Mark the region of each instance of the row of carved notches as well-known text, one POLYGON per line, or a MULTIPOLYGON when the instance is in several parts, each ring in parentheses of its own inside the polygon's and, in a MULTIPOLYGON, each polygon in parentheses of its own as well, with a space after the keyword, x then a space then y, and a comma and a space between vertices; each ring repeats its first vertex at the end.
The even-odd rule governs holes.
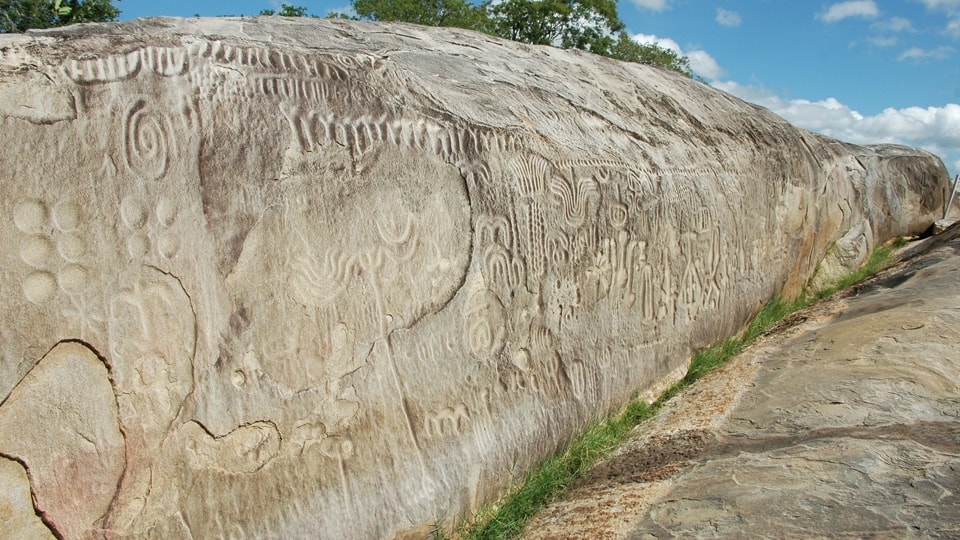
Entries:
POLYGON ((127 53, 89 59, 70 59, 63 64, 64 73, 73 81, 80 84, 95 84, 123 80, 134 77, 144 69, 155 74, 168 77, 182 75, 188 70, 189 64, 186 50, 182 48, 156 47, 151 46, 135 50, 127 53))
POLYGON ((417 119, 391 118, 385 114, 377 118, 366 115, 354 118, 297 109, 282 106, 281 110, 286 118, 296 140, 304 151, 311 151, 324 144, 333 142, 352 149, 359 153, 366 152, 373 143, 389 143, 402 148, 414 148, 430 152, 452 163, 458 157, 481 155, 491 150, 508 151, 518 148, 520 144, 515 137, 473 128, 448 127, 423 118, 417 119))
POLYGON ((233 46, 219 41, 199 41, 184 47, 164 47, 148 46, 125 53, 108 55, 102 57, 67 60, 63 65, 64 72, 73 81, 82 84, 95 84, 128 79, 135 76, 143 70, 167 77, 183 75, 191 69, 189 58, 201 58, 212 62, 248 68, 263 74, 275 73, 288 75, 292 74, 325 80, 348 81, 351 72, 379 67, 379 60, 369 55, 310 55, 286 52, 275 49, 233 46))

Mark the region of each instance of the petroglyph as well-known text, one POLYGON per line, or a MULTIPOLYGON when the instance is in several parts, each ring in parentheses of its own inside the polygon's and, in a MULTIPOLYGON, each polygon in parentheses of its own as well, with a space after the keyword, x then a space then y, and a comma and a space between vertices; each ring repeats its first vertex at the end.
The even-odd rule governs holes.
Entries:
POLYGON ((448 29, 326 20, 247 17, 133 22, 0 37, 0 206, 4 288, 0 292, 0 483, 30 500, 0 502, 2 536, 29 536, 48 527, 62 537, 386 537, 439 517, 466 517, 594 419, 640 391, 658 389, 681 373, 691 349, 737 331, 758 305, 807 281, 829 246, 845 238, 864 251, 891 236, 921 232, 941 210, 945 170, 936 158, 904 147, 855 147, 814 136, 716 90, 637 65, 626 66, 560 50, 526 47, 448 29))

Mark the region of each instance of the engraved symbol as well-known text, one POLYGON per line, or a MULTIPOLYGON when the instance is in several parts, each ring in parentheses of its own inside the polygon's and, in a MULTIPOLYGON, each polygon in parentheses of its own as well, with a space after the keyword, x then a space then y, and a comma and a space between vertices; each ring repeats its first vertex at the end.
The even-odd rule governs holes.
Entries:
POLYGON ((621 230, 625 228, 628 218, 628 210, 627 206, 621 203, 612 203, 610 207, 610 224, 616 229, 621 230))
POLYGON ((127 114, 124 131, 125 135, 125 156, 128 167, 137 175, 150 180, 156 180, 160 178, 166 173, 170 159, 175 150, 172 134, 173 130, 169 119, 161 112, 155 109, 143 100, 137 100, 127 114))
POLYGON ((86 253, 85 242, 75 231, 80 221, 79 208, 71 200, 55 205, 52 212, 48 211, 48 206, 40 200, 31 199, 20 202, 14 207, 13 218, 17 228, 28 235, 21 241, 19 253, 21 258, 33 271, 22 282, 24 295, 30 302, 38 304, 52 300, 57 294, 57 286, 70 296, 75 306, 88 281, 88 274, 85 268, 79 264, 86 253), (69 264, 61 267, 63 261, 69 264))
POLYGON ((54 251, 53 243, 45 235, 31 235, 22 242, 20 251, 21 259, 27 264, 36 268, 42 267, 48 262, 54 251))
POLYGON ((43 271, 34 272, 27 276, 23 283, 23 289, 25 297, 30 301, 36 304, 44 303, 52 299, 55 294, 57 289, 56 280, 51 273, 43 271))
POLYGON ((346 468, 346 461, 352 457, 355 451, 354 444, 349 438, 343 437, 330 437, 320 441, 320 450, 323 455, 329 458, 337 460, 340 479, 343 493, 349 507, 354 508, 353 500, 347 479, 346 468))
POLYGON ((81 259, 85 253, 86 249, 84 242, 78 235, 71 233, 61 235, 57 241, 57 251, 64 260, 75 263, 81 259))
POLYGON ((38 233, 42 231, 46 224, 47 218, 47 211, 46 207, 41 201, 35 200, 28 200, 20 203, 15 206, 13 215, 15 224, 22 232, 29 233, 38 233))
POLYGON ((121 219, 125 226, 133 233, 128 237, 126 245, 128 253, 132 259, 137 260, 148 255, 155 246, 157 254, 166 259, 173 259, 180 250, 180 238, 168 230, 176 223, 177 209, 172 201, 165 199, 160 200, 152 215, 145 203, 137 198, 129 196, 121 200, 120 211, 121 219), (155 216, 155 220, 150 219, 155 216))
POLYGON ((70 201, 65 201, 55 206, 52 213, 52 217, 54 225, 57 229, 63 232, 71 232, 79 226, 80 218, 80 211, 78 206, 74 203, 70 201))
POLYGON ((484 288, 478 288, 470 294, 467 310, 465 314, 465 333, 472 354, 483 359, 495 357, 501 352, 505 344, 506 315, 502 304, 496 294, 484 288))
POLYGON ((569 182, 561 176, 553 176, 550 181, 549 186, 554 200, 561 208, 566 223, 573 228, 578 228, 584 224, 592 206, 595 206, 599 198, 599 194, 596 182, 590 178, 582 178, 569 182))
POLYGON ((424 428, 427 434, 432 437, 459 436, 464 428, 471 423, 471 417, 469 411, 464 403, 459 403, 453 407, 445 407, 435 412, 427 413, 427 417, 424 423, 424 428))

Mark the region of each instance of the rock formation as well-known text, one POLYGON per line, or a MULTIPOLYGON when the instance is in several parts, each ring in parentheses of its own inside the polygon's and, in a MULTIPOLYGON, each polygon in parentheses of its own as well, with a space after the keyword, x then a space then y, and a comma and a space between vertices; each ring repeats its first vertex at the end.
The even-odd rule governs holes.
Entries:
POLYGON ((0 36, 0 238, 3 248, 0 334, 0 528, 13 536, 47 529, 63 537, 385 537, 439 518, 461 517, 495 495, 587 423, 641 390, 652 391, 683 373, 690 351, 735 331, 774 293, 796 294, 826 255, 825 269, 854 265, 880 240, 924 230, 940 213, 949 179, 939 159, 903 146, 856 147, 800 131, 770 113, 679 75, 579 53, 505 42, 470 32, 326 20, 252 19, 161 19, 0 36))
POLYGON ((746 352, 667 403, 659 416, 637 430, 615 454, 586 475, 571 492, 532 520, 524 537, 529 540, 567 538, 625 539, 720 538, 957 538, 960 534, 960 339, 960 226, 912 248, 920 254, 863 285, 796 314, 746 352))

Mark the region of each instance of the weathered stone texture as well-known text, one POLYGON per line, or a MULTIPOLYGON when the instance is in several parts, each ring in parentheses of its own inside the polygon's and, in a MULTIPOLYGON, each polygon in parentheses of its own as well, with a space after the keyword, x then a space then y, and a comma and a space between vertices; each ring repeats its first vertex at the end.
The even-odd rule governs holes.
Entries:
MULTIPOLYGON (((496 494, 596 415, 682 372, 690 351, 738 329, 759 305, 776 293, 796 294, 829 251, 827 270, 853 265, 878 241, 923 230, 938 216, 948 179, 939 159, 903 146, 855 147, 798 130, 770 113, 676 74, 577 53, 510 43, 463 31, 347 22, 262 18, 139 21, 120 25, 96 25, 0 39, 0 282, 0 448, 2 481, 22 488, 25 470, 44 522, 63 536, 381 537, 443 517, 460 516, 496 494)), ((7 504, 23 523, 21 498, 7 504)))
POLYGON ((960 228, 956 228, 928 241, 915 258, 856 289, 800 312, 754 346, 665 405, 660 415, 644 425, 610 458, 588 473, 563 500, 553 503, 530 522, 524 539, 586 538, 613 539, 730 538, 957 538, 960 533, 960 344, 960 228))

